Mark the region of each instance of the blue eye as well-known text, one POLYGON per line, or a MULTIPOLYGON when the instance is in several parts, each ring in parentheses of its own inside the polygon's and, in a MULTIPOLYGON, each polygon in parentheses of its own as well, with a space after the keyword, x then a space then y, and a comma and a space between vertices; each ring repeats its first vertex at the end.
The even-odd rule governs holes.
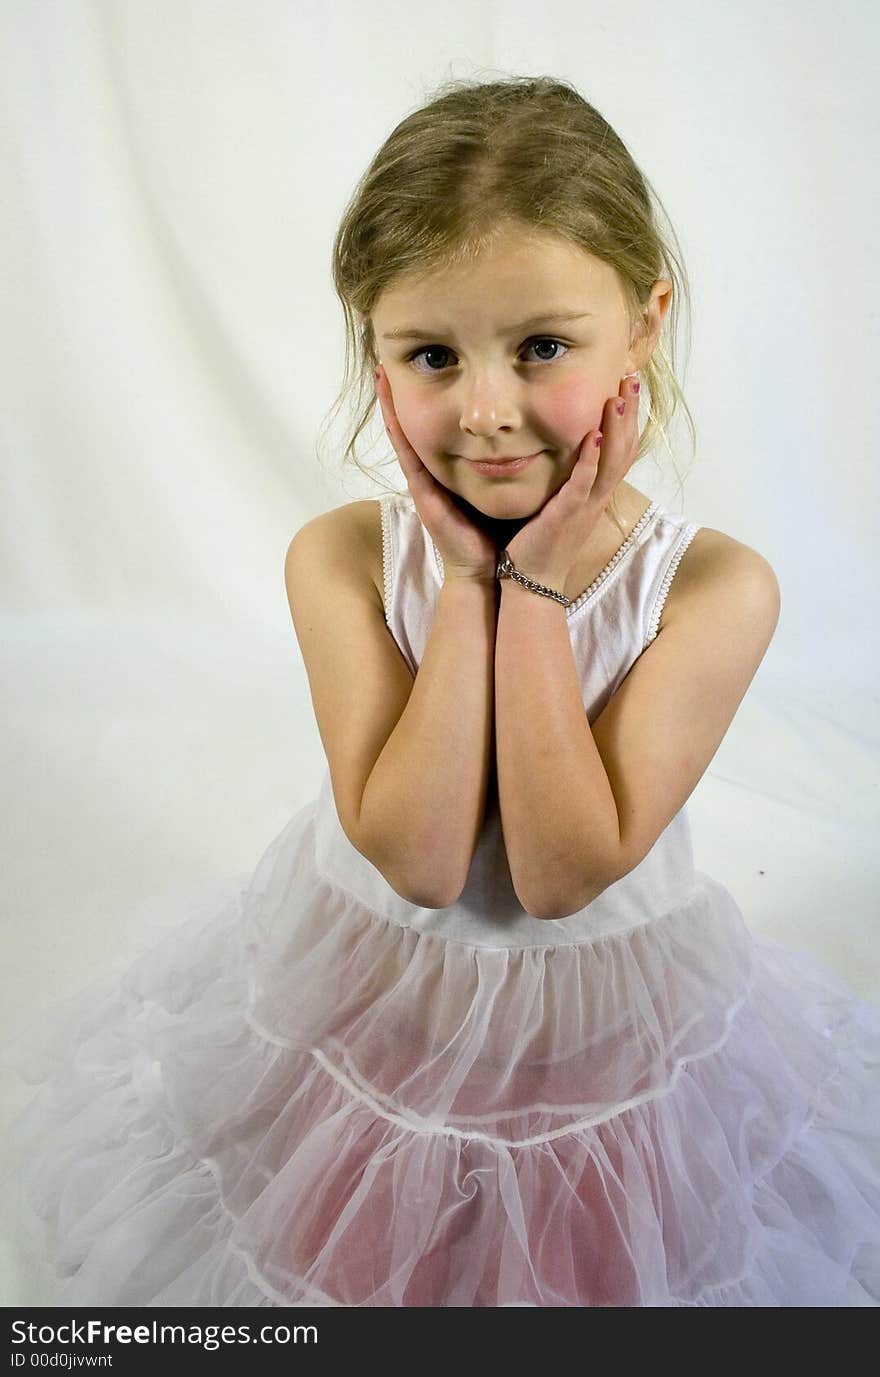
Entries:
MULTIPOLYGON (((446 346, 430 345, 421 348, 408 356, 408 362, 413 362, 422 355, 448 355, 452 353, 446 346)), ((556 349, 568 350, 568 346, 557 340, 550 337, 536 337, 525 342, 523 349, 549 345, 556 349)), ((554 362, 560 355, 556 354, 552 357, 537 361, 548 363, 554 362)), ((427 371, 439 373, 442 369, 442 364, 440 368, 428 367, 427 371)), ((415 371, 426 371, 422 368, 415 371)))

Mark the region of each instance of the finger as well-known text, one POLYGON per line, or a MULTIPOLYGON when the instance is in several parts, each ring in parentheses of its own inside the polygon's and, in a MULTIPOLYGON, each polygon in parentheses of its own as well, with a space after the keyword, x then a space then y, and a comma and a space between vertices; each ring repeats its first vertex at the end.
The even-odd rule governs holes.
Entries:
MULTIPOLYGON (((607 399, 603 414, 603 430, 607 433, 619 433, 621 421, 625 423, 632 412, 633 408, 629 394, 622 391, 619 395, 607 399)), ((622 389, 625 384, 621 384, 622 389)))
POLYGON ((572 497, 577 505, 582 505, 594 490, 599 481, 603 446, 605 442, 604 433, 598 429, 587 433, 582 443, 576 463, 566 486, 570 488, 572 497))
POLYGON ((399 457, 401 449, 406 452, 407 458, 412 457, 417 458, 407 440, 401 427, 394 408, 393 399, 384 371, 381 367, 376 372, 377 395, 385 424, 385 428, 399 457))
POLYGON ((638 395, 632 393, 627 379, 621 385, 626 394, 608 398, 604 409, 602 426, 603 438, 600 460, 602 479, 613 489, 630 466, 638 445, 638 424, 639 420, 638 395))
POLYGON ((381 365, 376 374, 377 394, 385 423, 385 428, 394 449, 410 490, 416 485, 432 492, 439 486, 407 439, 397 418, 389 385, 381 365))
POLYGON ((635 457, 639 441, 639 406, 640 384, 638 378, 626 377, 621 379, 618 396, 613 399, 615 406, 614 418, 624 421, 626 431, 625 442, 630 461, 635 457), (618 416, 617 407, 622 404, 624 408, 623 415, 618 416))
POLYGON ((376 371, 376 391, 388 436, 407 477, 416 476, 419 470, 427 472, 406 437, 397 418, 389 385, 384 370, 380 366, 376 371))
POLYGON ((638 437, 639 408, 637 393, 633 393, 629 385, 629 380, 624 380, 621 385, 622 394, 608 399, 604 408, 602 430, 608 443, 605 448, 612 446, 616 449, 628 453, 632 445, 633 439, 638 437))
POLYGON ((620 480, 621 455, 630 447, 629 432, 632 420, 632 409, 621 396, 608 398, 603 409, 601 427, 588 432, 582 443, 577 461, 568 481, 573 497, 581 501, 585 499, 601 505, 620 480))
POLYGON ((633 456, 638 447, 640 414, 639 407, 640 384, 638 378, 624 378, 621 383, 621 397, 615 400, 623 400, 625 409, 623 419, 626 424, 626 441, 629 453, 633 456))
POLYGON ((555 493, 542 510, 542 517, 547 524, 567 521, 570 510, 583 511, 585 503, 589 498, 596 480, 600 455, 601 433, 597 431, 589 431, 585 437, 577 453, 574 465, 567 479, 555 493), (595 443, 598 436, 599 444, 595 443))

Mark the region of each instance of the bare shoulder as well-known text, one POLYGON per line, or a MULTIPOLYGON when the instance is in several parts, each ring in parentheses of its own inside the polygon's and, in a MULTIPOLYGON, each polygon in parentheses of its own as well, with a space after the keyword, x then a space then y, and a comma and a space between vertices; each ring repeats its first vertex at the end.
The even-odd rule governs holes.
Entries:
POLYGON ((680 561, 670 586, 659 624, 660 631, 679 617, 713 619, 726 604, 730 612, 749 617, 759 638, 765 628, 768 642, 777 623, 781 605, 779 584, 773 567, 759 552, 723 532, 702 526, 693 537, 680 561))
POLYGON ((311 561, 330 560, 337 569, 342 565, 350 566, 354 579, 362 579, 384 609, 384 592, 381 517, 380 503, 372 499, 352 501, 313 517, 295 534, 288 548, 286 566, 288 571, 293 563, 292 552, 311 561))

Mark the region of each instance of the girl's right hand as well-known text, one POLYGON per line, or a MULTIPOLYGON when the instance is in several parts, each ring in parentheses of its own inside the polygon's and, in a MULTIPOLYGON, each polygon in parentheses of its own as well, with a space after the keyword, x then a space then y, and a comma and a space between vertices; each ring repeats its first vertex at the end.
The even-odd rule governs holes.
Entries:
POLYGON ((469 579, 494 585, 499 552, 493 541, 460 511, 445 488, 430 473, 407 440, 396 416, 391 391, 384 369, 380 364, 376 373, 376 390, 388 434, 404 474, 418 514, 443 559, 445 582, 456 578, 469 579))

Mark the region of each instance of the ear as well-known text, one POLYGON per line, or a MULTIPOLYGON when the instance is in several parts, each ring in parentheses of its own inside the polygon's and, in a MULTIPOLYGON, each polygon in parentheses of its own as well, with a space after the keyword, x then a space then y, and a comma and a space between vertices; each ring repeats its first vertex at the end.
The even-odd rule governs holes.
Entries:
POLYGON ((640 330, 629 356, 628 370, 638 371, 645 366, 653 353, 672 299, 672 283, 667 279, 660 279, 653 285, 649 299, 643 310, 644 327, 640 330))

